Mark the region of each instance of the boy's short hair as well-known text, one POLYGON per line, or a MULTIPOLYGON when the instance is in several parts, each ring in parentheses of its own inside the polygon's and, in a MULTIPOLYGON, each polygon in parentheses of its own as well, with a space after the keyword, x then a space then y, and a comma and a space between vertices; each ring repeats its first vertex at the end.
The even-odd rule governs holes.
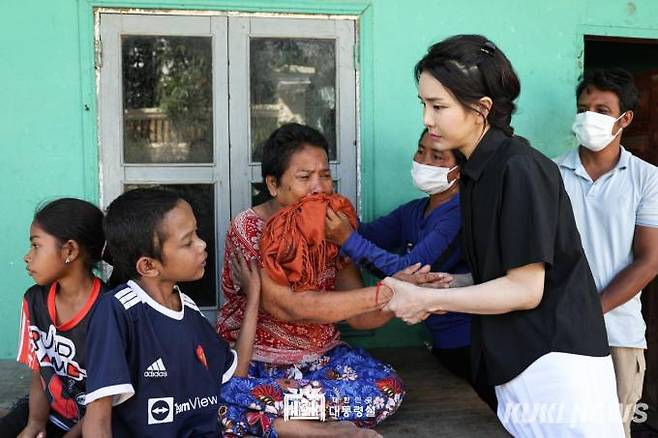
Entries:
POLYGON ((124 193, 115 199, 108 207, 104 223, 104 229, 107 242, 106 250, 109 254, 114 269, 112 278, 122 278, 120 282, 139 277, 136 267, 137 261, 144 256, 160 260, 162 244, 167 238, 161 225, 166 214, 174 208, 183 199, 173 191, 154 188, 138 188, 124 193))
POLYGON ((639 104, 639 92, 630 73, 622 68, 596 68, 585 71, 576 89, 576 99, 578 100, 582 93, 589 87, 594 87, 602 91, 609 91, 615 93, 619 100, 621 114, 630 110, 635 111, 639 104))

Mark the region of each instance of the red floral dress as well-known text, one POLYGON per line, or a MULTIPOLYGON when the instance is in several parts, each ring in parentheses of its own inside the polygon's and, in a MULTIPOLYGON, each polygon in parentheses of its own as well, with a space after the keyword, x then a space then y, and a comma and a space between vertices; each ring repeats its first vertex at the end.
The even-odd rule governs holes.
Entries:
MULTIPOLYGON (((276 437, 277 433, 273 426, 277 418, 295 419, 295 405, 286 403, 286 397, 316 400, 322 398, 323 411, 313 410, 316 419, 351 421, 363 427, 373 427, 397 411, 405 394, 403 383, 392 367, 373 358, 364 349, 352 348, 339 340, 339 333, 334 324, 292 323, 278 321, 262 310, 259 314, 253 357, 246 377, 233 377, 222 386, 218 415, 222 437, 255 436, 276 437)), ((229 255, 239 250, 249 259, 257 258, 260 262, 259 242, 266 223, 249 208, 233 220, 226 237, 222 286, 225 302, 218 315, 218 333, 231 342, 235 342, 243 319, 246 300, 236 289, 232 279, 229 255)), ((336 266, 331 264, 321 275, 320 289, 331 293, 335 286, 336 266)))
MULTIPOLYGON (((253 360, 275 364, 292 364, 312 361, 341 343, 339 332, 334 324, 300 323, 287 322, 276 319, 262 310, 259 313, 253 356, 253 360)), ((256 258, 261 263, 259 244, 266 222, 255 213, 252 208, 238 215, 232 222, 226 236, 224 265, 221 279, 225 302, 218 315, 217 325, 219 334, 230 343, 236 341, 244 315, 246 299, 236 288, 233 282, 232 270, 229 255, 241 252, 248 260, 256 258)), ((328 266, 322 274, 320 280, 321 290, 330 291, 335 289, 336 267, 334 262, 328 266)))

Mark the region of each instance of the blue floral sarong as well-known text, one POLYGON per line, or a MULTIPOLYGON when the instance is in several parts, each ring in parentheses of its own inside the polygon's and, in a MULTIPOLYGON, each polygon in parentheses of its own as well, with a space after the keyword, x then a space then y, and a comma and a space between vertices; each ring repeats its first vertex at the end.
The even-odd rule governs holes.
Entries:
POLYGON ((234 377, 222 386, 220 399, 219 420, 223 437, 260 436, 274 438, 277 434, 273 427, 275 418, 284 418, 289 420, 302 419, 351 421, 361 427, 373 427, 395 412, 401 404, 405 392, 403 383, 391 367, 373 358, 364 349, 354 349, 343 343, 327 352, 315 361, 290 365, 275 365, 255 361, 251 362, 247 378, 234 377))

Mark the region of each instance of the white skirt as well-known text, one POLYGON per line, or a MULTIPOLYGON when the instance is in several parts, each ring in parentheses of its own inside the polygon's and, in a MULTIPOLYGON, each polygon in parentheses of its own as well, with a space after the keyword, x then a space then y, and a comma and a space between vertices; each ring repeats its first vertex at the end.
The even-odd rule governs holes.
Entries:
POLYGON ((509 382, 495 387, 498 403, 497 416, 509 433, 516 437, 582 437, 611 438, 624 437, 624 433, 617 396, 614 370, 611 357, 595 357, 556 352, 551 352, 539 358, 520 374, 509 382))

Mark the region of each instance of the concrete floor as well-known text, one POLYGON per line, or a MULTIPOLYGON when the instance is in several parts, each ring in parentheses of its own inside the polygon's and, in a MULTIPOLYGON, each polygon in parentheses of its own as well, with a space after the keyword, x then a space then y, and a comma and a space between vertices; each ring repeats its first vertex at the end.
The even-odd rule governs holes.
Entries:
MULTIPOLYGON (((509 436, 500 425, 495 416, 466 383, 441 368, 435 358, 424 348, 404 348, 402 349, 383 349, 371 350, 374 356, 392 365, 404 380, 407 390, 407 394, 401 407, 395 415, 385 421, 377 430, 386 438, 405 437, 444 437, 459 438, 482 437, 492 438, 509 436)), ((0 360, 0 417, 19 398, 27 393, 30 380, 30 373, 25 367, 10 360, 0 360)))
POLYGON ((28 368, 13 360, 0 360, 0 416, 3 416, 16 400, 27 394, 31 378, 31 373, 28 368))

